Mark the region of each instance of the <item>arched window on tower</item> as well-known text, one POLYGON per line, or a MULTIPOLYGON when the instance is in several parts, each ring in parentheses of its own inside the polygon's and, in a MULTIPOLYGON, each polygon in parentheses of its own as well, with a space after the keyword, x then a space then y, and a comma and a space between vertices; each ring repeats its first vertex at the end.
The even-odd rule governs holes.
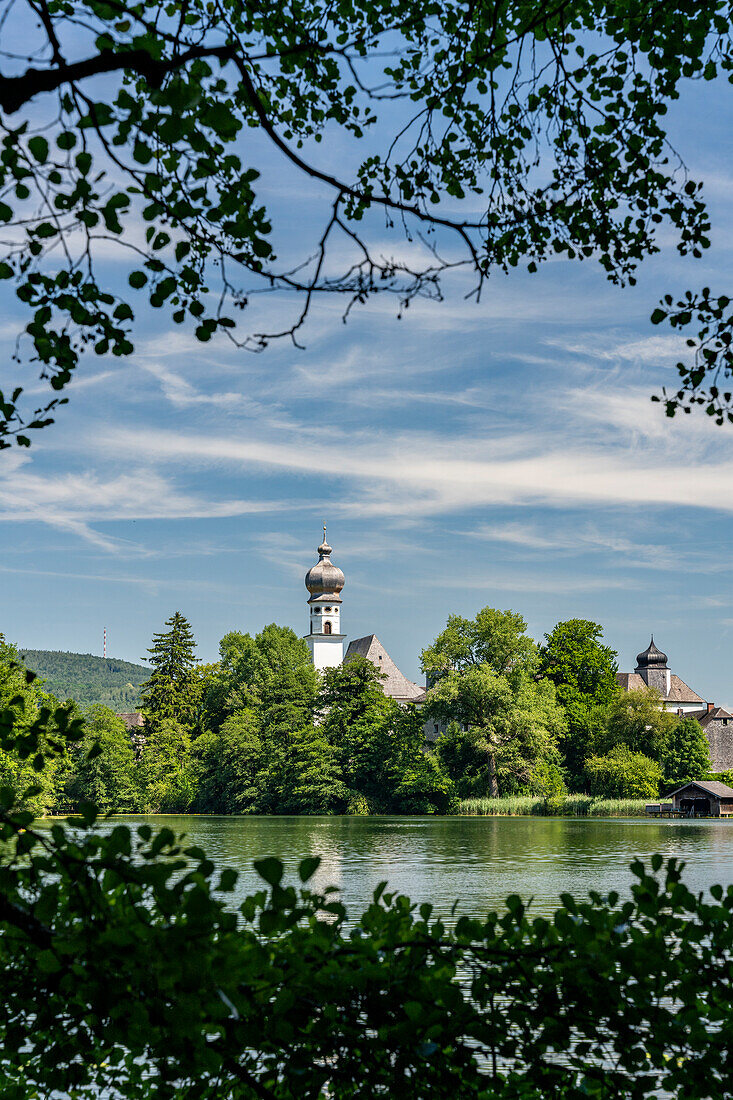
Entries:
POLYGON ((324 624, 324 634, 326 634, 330 635, 332 632, 332 626, 331 622, 327 621, 324 624))

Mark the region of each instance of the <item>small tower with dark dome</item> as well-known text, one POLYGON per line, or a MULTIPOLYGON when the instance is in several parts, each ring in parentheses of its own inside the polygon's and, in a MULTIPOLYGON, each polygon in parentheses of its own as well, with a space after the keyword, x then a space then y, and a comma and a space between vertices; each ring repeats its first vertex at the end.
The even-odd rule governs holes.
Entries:
POLYGON ((340 611, 342 602, 340 594, 345 582, 343 572, 329 560, 333 550, 326 540, 326 526, 324 523, 322 544, 318 548, 319 561, 305 574, 305 585, 309 592, 310 632, 305 638, 311 652, 313 663, 316 669, 339 667, 343 661, 343 635, 340 631, 340 611))
POLYGON ((670 695, 671 674, 667 664, 668 657, 655 644, 652 635, 649 647, 637 655, 637 665, 635 670, 649 687, 657 689, 665 700, 670 695))

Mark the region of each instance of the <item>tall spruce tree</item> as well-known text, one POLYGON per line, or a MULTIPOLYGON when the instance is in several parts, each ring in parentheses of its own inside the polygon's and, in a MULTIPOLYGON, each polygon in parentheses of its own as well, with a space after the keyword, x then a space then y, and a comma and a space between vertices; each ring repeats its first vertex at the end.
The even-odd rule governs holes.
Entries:
POLYGON ((153 644, 148 651, 153 669, 151 676, 141 688, 147 725, 150 730, 159 728, 162 723, 174 723, 191 727, 196 719, 201 693, 200 679, 196 674, 195 641, 190 623, 182 613, 178 611, 164 623, 168 630, 153 636, 153 644))

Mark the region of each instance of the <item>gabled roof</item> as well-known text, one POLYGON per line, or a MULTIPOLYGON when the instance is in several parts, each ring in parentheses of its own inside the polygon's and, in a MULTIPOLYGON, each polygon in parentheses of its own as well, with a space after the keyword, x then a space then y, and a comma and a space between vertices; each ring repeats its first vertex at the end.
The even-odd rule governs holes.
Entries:
POLYGON ((127 712, 125 713, 117 713, 116 716, 122 720, 128 730, 144 726, 145 722, 143 714, 139 712, 127 712))
POLYGON ((716 797, 720 798, 733 799, 733 788, 719 781, 691 781, 678 788, 664 797, 670 798, 692 786, 696 787, 716 797))
POLYGON ((698 720, 700 724, 703 728, 713 721, 724 719, 733 719, 733 714, 724 708, 719 706, 705 712, 699 716, 696 714, 694 715, 698 720))
POLYGON ((344 660, 345 662, 355 657, 367 658, 385 677, 381 682, 384 694, 400 702, 414 702, 424 696, 425 689, 406 678, 386 651, 376 635, 372 634, 350 642, 344 660))
MULTIPOLYGON (((670 674, 670 688, 669 693, 663 696, 664 700, 671 703, 695 703, 704 704, 705 700, 696 693, 675 674, 670 674)), ((617 682, 624 691, 638 690, 648 686, 640 674, 636 673, 626 673, 618 672, 616 676, 617 682)))

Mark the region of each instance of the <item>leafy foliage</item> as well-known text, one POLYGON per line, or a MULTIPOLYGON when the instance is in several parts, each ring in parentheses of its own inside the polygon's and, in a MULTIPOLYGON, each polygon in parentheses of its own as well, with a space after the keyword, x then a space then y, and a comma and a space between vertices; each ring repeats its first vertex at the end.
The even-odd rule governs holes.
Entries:
POLYGON ((586 620, 575 619, 558 623, 550 634, 545 635, 545 642, 540 651, 540 672, 555 685, 557 701, 564 707, 568 728, 561 738, 561 747, 569 773, 575 781, 582 776, 584 761, 591 751, 605 718, 604 709, 621 694, 615 677, 618 670, 615 651, 602 644, 603 629, 599 624, 586 620))
POLYGON ((185 812, 190 807, 195 795, 194 777, 190 752, 191 740, 188 731, 176 722, 166 719, 157 723, 148 734, 140 756, 139 765, 142 809, 151 813, 185 812))
POLYGON ((71 751, 69 764, 70 774, 64 790, 72 807, 87 803, 95 804, 100 812, 128 812, 138 809, 140 800, 133 748, 128 732, 123 722, 108 708, 98 705, 88 709, 84 716, 84 737, 71 751))
MULTIPOLYGON (((23 342, 52 388, 45 405, 27 413, 21 385, 0 396, 0 445, 30 445, 30 432, 51 422, 84 349, 121 358, 133 352, 134 291, 206 342, 219 331, 256 350, 281 335, 296 339, 316 295, 343 295, 345 313, 376 292, 396 294, 402 309, 418 295, 439 298, 442 272, 463 265, 473 274, 476 297, 490 272, 526 265, 530 272, 557 255, 580 261, 594 257, 613 283, 633 283, 639 262, 658 250, 658 233, 670 231, 681 254, 700 257, 709 244, 709 219, 700 188, 669 149, 664 117, 686 80, 730 77, 733 61, 728 8, 718 0, 670 4, 570 0, 557 6, 521 0, 466 5, 455 0, 371 0, 368 6, 310 0, 290 6, 189 2, 183 18, 162 0, 67 1, 5 0, 2 7, 3 34, 23 37, 23 55, 10 52, 0 84, 1 111, 0 217, 9 239, 0 271, 29 313, 23 342), (271 221, 256 159, 266 146, 295 180, 315 180, 324 204, 322 229, 301 254, 276 255, 271 221), (235 335, 235 315, 248 308, 252 291, 279 289, 301 300, 292 318, 269 330, 235 335), (97 275, 100 245, 113 242, 127 259, 129 293, 122 298, 97 275), (384 252, 384 220, 414 243, 409 261, 384 252), (342 151, 338 167, 318 153, 324 139, 342 151)), ((727 313, 711 342, 700 336, 701 366, 729 374, 727 313)), ((696 306, 709 313, 709 292, 672 313, 674 324, 686 324, 696 306)), ((682 374, 682 395, 699 392, 698 364, 682 374)), ((668 413, 681 402, 667 398, 668 413)))
MULTIPOLYGON (((636 861, 631 900, 591 892, 586 902, 565 893, 552 919, 533 918, 519 897, 508 897, 504 911, 479 920, 459 916, 451 928, 426 902, 419 907, 379 886, 369 907, 352 920, 332 892, 316 893, 308 885, 319 859, 302 860, 297 888, 283 882, 283 864, 271 857, 254 863, 267 888, 248 898, 236 912, 225 904, 238 878, 167 829, 116 827, 105 835, 95 832, 96 810, 88 805, 80 817, 40 832, 7 789, 0 792, 0 961, 4 974, 4 1010, 0 1024, 0 1080, 9 1099, 56 1093, 85 1097, 278 1097, 282 1100, 363 1094, 448 1097, 459 1095, 530 1100, 551 1096, 640 1100, 664 1093, 701 1100, 725 1095, 731 1044, 728 974, 733 943, 733 887, 713 887, 711 899, 693 895, 682 883, 680 863, 653 856, 651 873, 636 861)), ((7 752, 19 739, 7 715, 0 725, 0 741, 7 752)), ((43 723, 29 738, 41 745, 43 723)))
POLYGON ((673 295, 667 294, 652 315, 651 321, 657 325, 666 320, 673 329, 685 329, 694 320, 699 326, 696 336, 687 338, 687 346, 694 351, 692 362, 677 362, 677 369, 680 379, 680 388, 675 392, 669 392, 663 387, 661 396, 655 394, 651 400, 663 402, 667 416, 673 417, 679 409, 688 415, 695 406, 703 407, 707 415, 713 418, 718 425, 733 421, 733 316, 730 297, 726 295, 714 296, 706 286, 698 295, 688 291, 683 299, 673 304, 673 295))
POLYGON ((485 608, 472 621, 453 616, 432 646, 423 651, 422 662, 429 681, 434 681, 425 704, 426 713, 449 728, 438 744, 438 752, 463 798, 485 794, 495 796, 531 786, 539 763, 560 765, 556 739, 566 726, 561 708, 556 705, 554 687, 548 680, 535 679, 538 658, 536 644, 525 635, 526 622, 516 613, 485 608))
POLYGON ((709 773, 711 765, 708 741, 699 723, 694 718, 684 717, 677 721, 670 731, 661 759, 664 775, 664 785, 668 788, 678 786, 688 781, 702 779, 709 773))
POLYGON ((662 780, 662 770, 659 764, 642 753, 632 751, 626 744, 619 744, 602 756, 591 756, 586 763, 586 769, 592 794, 622 799, 654 798, 658 796, 660 784, 662 780))
POLYGON ((268 728, 286 730, 302 727, 312 721, 317 685, 316 675, 306 643, 290 629, 270 624, 254 637, 238 632, 229 632, 220 642, 220 661, 206 687, 203 705, 204 725, 217 730, 228 717, 246 710, 257 711, 268 728))
POLYGON ((480 610, 472 621, 453 614, 449 617, 446 628, 439 634, 434 643, 421 652, 421 664, 430 684, 453 671, 462 672, 474 667, 485 666, 497 676, 509 676, 516 672, 532 673, 537 665, 537 646, 526 634, 527 624, 521 615, 511 611, 501 611, 487 607, 480 610))
MULTIPOLYGON (((99 706, 86 709, 83 743, 54 758, 38 779, 30 760, 15 753, 0 755, 0 780, 10 785, 41 788, 28 800, 36 811, 61 812, 93 802, 104 811, 290 814, 454 813, 458 798, 541 797, 544 812, 565 812, 569 777, 575 790, 591 790, 596 797, 631 797, 661 781, 668 788, 709 773, 707 738, 697 722, 663 711, 661 696, 649 689, 623 694, 616 689, 614 653, 601 644, 601 626, 580 619, 558 624, 539 652, 519 614, 485 608, 472 620, 454 616, 422 658, 433 682, 425 707, 401 706, 383 694, 380 672, 364 657, 316 674, 306 644, 292 630, 271 624, 254 636, 234 631, 222 638, 219 662, 205 666, 195 660, 193 635, 186 619, 179 612, 153 640, 153 672, 145 689, 150 701, 146 727, 132 739, 112 711, 99 706), (435 745, 425 743, 425 717, 443 730, 435 745), (652 772, 639 779, 639 761, 626 755, 627 749, 653 762, 652 772)), ((28 721, 55 702, 17 668, 13 646, 0 649, 0 701, 19 695, 28 721)))
POLYGON ((661 760, 678 719, 676 715, 663 709, 661 694, 653 688, 644 687, 623 693, 609 707, 605 730, 599 738, 599 748, 604 749, 623 744, 656 760, 661 760))
POLYGON ((36 676, 19 663, 17 649, 0 635, 0 786, 15 789, 25 807, 36 813, 53 810, 66 777, 66 762, 64 758, 66 743, 64 735, 73 731, 76 741, 81 737, 81 722, 72 704, 60 709, 56 700, 42 691, 36 676), (50 761, 44 767, 44 755, 51 748, 50 761), (3 734, 4 729, 13 733, 3 734))

